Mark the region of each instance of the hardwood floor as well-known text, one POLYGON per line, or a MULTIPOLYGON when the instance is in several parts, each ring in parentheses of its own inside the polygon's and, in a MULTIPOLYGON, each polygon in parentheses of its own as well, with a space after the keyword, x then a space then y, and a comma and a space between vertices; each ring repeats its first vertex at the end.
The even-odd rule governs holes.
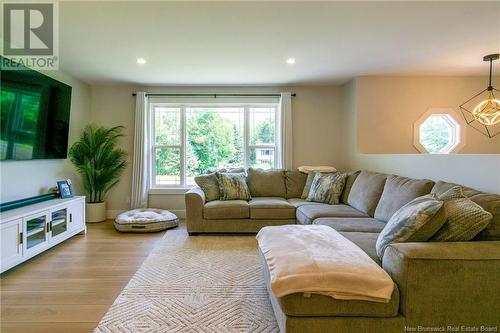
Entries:
POLYGON ((114 229, 112 219, 101 223, 88 224, 88 233, 84 235, 77 235, 70 239, 18 266, 2 274, 0 282, 1 333, 19 332, 28 333, 40 332, 61 333, 72 332, 70 333, 91 332, 96 327, 101 318, 156 244, 163 236, 165 232, 146 234, 131 234, 119 233, 114 229))

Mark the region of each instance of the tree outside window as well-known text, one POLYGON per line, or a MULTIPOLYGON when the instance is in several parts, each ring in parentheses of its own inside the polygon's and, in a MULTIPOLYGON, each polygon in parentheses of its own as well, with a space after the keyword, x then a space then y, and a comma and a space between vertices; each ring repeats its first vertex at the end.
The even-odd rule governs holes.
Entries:
POLYGON ((275 167, 276 107, 254 107, 250 106, 226 107, 208 107, 189 106, 169 107, 153 106, 155 144, 153 148, 154 154, 154 186, 167 186, 194 185, 194 176, 216 169, 240 168, 248 166, 266 168, 275 167), (245 137, 249 141, 245 145, 245 137))

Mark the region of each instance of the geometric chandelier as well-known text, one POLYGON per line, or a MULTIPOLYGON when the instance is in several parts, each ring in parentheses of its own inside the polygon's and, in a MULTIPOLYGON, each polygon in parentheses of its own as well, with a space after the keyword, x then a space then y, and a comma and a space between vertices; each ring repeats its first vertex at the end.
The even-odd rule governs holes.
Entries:
POLYGON ((500 91, 492 86, 492 62, 500 58, 500 54, 493 54, 483 57, 483 61, 489 61, 489 82, 488 87, 460 105, 460 109, 467 124, 480 132, 490 138, 500 134, 500 100, 496 98, 494 92, 496 91, 500 95, 500 91))

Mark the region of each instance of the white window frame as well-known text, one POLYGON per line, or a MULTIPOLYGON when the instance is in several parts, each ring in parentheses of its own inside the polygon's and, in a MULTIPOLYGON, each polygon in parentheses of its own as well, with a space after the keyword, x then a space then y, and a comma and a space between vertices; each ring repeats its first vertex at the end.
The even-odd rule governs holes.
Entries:
POLYGON ((456 153, 464 147, 466 143, 465 130, 465 125, 461 117, 458 117, 452 109, 448 108, 429 108, 414 124, 413 142, 416 149, 421 153, 431 153, 420 143, 420 127, 430 116, 439 116, 447 122, 452 130, 449 143, 440 152, 430 154, 447 154, 456 153))
POLYGON ((150 134, 151 150, 151 162, 150 193, 162 193, 162 190, 173 190, 172 193, 181 192, 194 186, 187 184, 187 143, 186 116, 187 108, 195 107, 202 108, 243 108, 243 144, 244 164, 243 166, 246 170, 250 164, 250 150, 254 148, 272 148, 274 151, 274 162, 275 166, 280 165, 279 160, 281 155, 279 144, 280 123, 279 110, 279 103, 262 102, 242 103, 223 103, 203 102, 199 103, 193 102, 181 103, 156 100, 151 100, 149 103, 150 134), (155 142, 155 116, 154 112, 156 107, 175 108, 180 108, 180 145, 157 145, 155 142), (262 144, 250 145, 250 108, 274 108, 275 118, 275 137, 274 144, 262 144), (180 184, 167 184, 169 185, 156 184, 156 150, 159 148, 180 148, 180 184))

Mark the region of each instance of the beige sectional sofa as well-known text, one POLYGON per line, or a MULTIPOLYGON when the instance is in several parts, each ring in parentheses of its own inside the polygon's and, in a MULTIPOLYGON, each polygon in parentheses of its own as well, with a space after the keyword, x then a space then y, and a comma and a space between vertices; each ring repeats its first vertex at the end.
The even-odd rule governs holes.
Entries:
MULTIPOLYGON (((448 243, 434 242, 393 244, 387 248, 382 259, 376 255, 375 246, 378 235, 394 212, 413 198, 430 193, 441 194, 456 184, 438 181, 420 180, 365 171, 350 173, 339 205, 312 203, 300 198, 306 177, 294 171, 282 172, 282 183, 273 178, 258 179, 260 184, 267 184, 266 197, 258 197, 259 187, 254 187, 251 201, 226 202, 216 201, 205 203, 202 189, 194 188, 186 194, 187 226, 189 233, 218 232, 256 232, 263 226, 295 223, 328 225, 356 244, 389 273, 396 285, 392 299, 388 304, 363 301, 336 300, 330 297, 313 294, 308 297, 298 293, 277 299, 269 289, 270 300, 282 332, 402 332, 430 328, 450 330, 448 326, 461 329, 500 326, 500 211, 500 196, 481 192, 464 187, 466 196, 493 214, 493 221, 473 241, 448 243), (273 197, 273 190, 284 192, 284 197, 273 197)), ((269 272, 264 261, 263 268, 266 282, 269 288, 269 272)), ((249 176, 249 187, 252 192, 251 181, 257 181, 249 176)))

